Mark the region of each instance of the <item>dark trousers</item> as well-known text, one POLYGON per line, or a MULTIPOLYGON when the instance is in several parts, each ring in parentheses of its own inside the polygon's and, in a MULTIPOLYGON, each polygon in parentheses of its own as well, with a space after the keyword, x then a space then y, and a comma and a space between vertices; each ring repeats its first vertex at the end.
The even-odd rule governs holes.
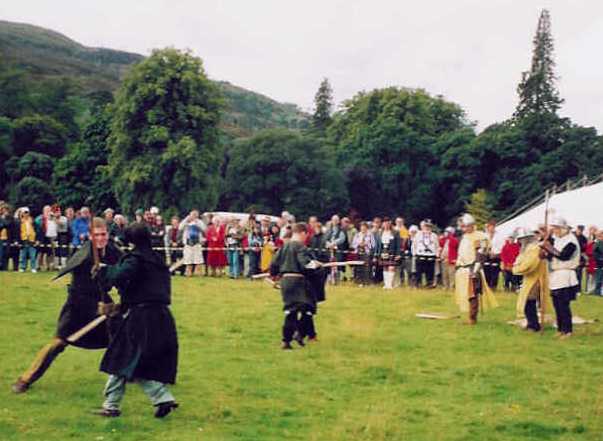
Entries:
POLYGON ((13 263, 13 268, 12 266, 13 271, 18 271, 19 269, 20 246, 16 245, 18 244, 13 244, 13 245, 9 247, 9 254, 11 259, 13 263))
POLYGON ((0 240, 0 270, 4 270, 3 271, 8 269, 9 248, 8 241, 4 240, 0 240))
POLYGON ((570 306, 570 303, 573 299, 566 289, 559 290, 553 290, 552 293, 553 304, 555 309, 556 314, 558 331, 565 334, 572 332, 572 314, 570 306))
POLYGON ((512 271, 508 270, 504 270, 504 288, 509 291, 518 289, 520 285, 521 281, 521 276, 517 276, 512 273, 512 271))
POLYGON ((250 277, 252 276, 260 273, 260 265, 261 253, 259 252, 254 251, 250 251, 248 252, 249 260, 249 267, 247 276, 250 277))
POLYGON ((540 331, 540 326, 537 309, 537 300, 535 299, 532 300, 528 299, 525 304, 524 311, 527 321, 527 328, 532 329, 536 331, 540 331))
POLYGON ((284 311, 285 313, 285 318, 282 330, 282 338, 283 342, 290 343, 293 339, 296 332, 297 332, 297 338, 302 339, 306 337, 314 338, 316 335, 313 318, 312 308, 308 305, 302 305, 284 311))
POLYGON ((427 286, 433 286, 435 267, 435 260, 430 258, 423 258, 420 256, 418 256, 416 262, 416 279, 417 287, 420 287, 422 283, 423 274, 425 274, 426 282, 427 286))
POLYGON ((500 273, 500 258, 493 258, 488 260, 484 266, 484 274, 488 285, 492 290, 496 290, 500 273))

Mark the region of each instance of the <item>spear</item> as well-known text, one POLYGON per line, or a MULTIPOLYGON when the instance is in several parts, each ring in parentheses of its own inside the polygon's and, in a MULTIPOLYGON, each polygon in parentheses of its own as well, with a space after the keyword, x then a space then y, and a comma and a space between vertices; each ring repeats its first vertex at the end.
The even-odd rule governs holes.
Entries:
MULTIPOLYGON (((549 235, 548 230, 548 226, 549 218, 548 220, 549 212, 550 190, 547 189, 545 195, 545 204, 544 227, 545 229, 544 240, 545 243, 548 239, 549 235)), ((541 287, 540 292, 540 309, 542 324, 541 328, 541 332, 544 332, 545 317, 546 309, 546 300, 544 292, 545 292, 544 287, 541 287)))

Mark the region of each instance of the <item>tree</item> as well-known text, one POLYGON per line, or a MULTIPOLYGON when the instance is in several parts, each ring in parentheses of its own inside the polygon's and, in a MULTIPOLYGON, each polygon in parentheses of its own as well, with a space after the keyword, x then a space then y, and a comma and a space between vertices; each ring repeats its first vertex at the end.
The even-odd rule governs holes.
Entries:
POLYGON ((78 206, 87 205, 98 211, 110 207, 117 208, 117 202, 113 192, 107 168, 109 152, 107 141, 110 134, 111 122, 111 114, 110 107, 97 109, 84 129, 81 141, 73 145, 68 153, 57 162, 54 172, 54 185, 58 202, 65 206, 78 206))
POLYGON ((555 85, 557 78, 554 70, 555 64, 553 53, 554 46, 551 33, 550 14, 546 9, 541 12, 533 44, 534 48, 532 58, 531 69, 522 74, 522 80, 518 87, 519 101, 514 118, 521 119, 529 115, 550 113, 555 115, 563 102, 555 85))
POLYGON ((440 161, 446 145, 457 144, 472 136, 473 130, 465 121, 463 110, 457 105, 446 101, 440 97, 433 97, 421 90, 412 90, 392 87, 359 94, 345 103, 342 111, 337 113, 328 131, 329 140, 337 147, 337 165, 343 169, 350 198, 351 208, 357 210, 364 219, 377 215, 403 215, 411 219, 430 217, 440 222, 447 221, 452 214, 446 204, 437 198, 438 184, 441 178, 440 161), (455 137, 456 132, 463 133, 455 137))
POLYGON ((167 210, 183 212, 194 207, 213 209, 218 199, 218 171, 220 159, 217 124, 219 120, 221 101, 217 88, 207 78, 200 60, 189 53, 171 49, 154 50, 151 56, 135 66, 128 74, 118 92, 113 110, 113 119, 109 141, 110 148, 109 168, 113 189, 124 212, 130 212, 142 206, 158 205, 167 210))
POLYGON ((28 206, 32 213, 41 213, 43 206, 53 202, 53 196, 50 187, 47 182, 35 177, 27 176, 19 181, 19 183, 15 186, 13 195, 11 200, 14 205, 24 206, 28 206))
POLYGON ((231 156, 226 175, 223 203, 225 208, 238 211, 253 209, 268 213, 279 213, 286 209, 302 219, 311 214, 326 216, 347 208, 347 194, 340 171, 329 154, 323 140, 311 135, 304 135, 284 129, 274 129, 260 132, 252 138, 236 143, 231 150, 231 156))
POLYGON ((68 131, 65 126, 50 116, 38 114, 35 114, 14 120, 13 125, 13 135, 14 155, 21 156, 30 151, 42 153, 56 158, 62 156, 65 152, 68 139, 68 131))
POLYGON ((322 81, 316 94, 314 100, 315 109, 312 118, 313 128, 323 132, 328 127, 332 120, 331 115, 333 107, 333 92, 328 79, 324 78, 322 81))
POLYGON ((489 220, 493 218, 493 208, 488 193, 484 189, 480 189, 471 195, 470 200, 466 204, 465 210, 475 218, 477 228, 482 229, 489 220))
POLYGON ((0 198, 6 197, 8 190, 8 175, 6 169, 6 163, 13 154, 13 125, 11 119, 4 117, 0 117, 0 191, 0 198))
POLYGON ((25 71, 21 69, 8 65, 4 61, 0 59, 0 116, 5 116, 13 119, 22 116, 29 110, 31 105, 30 98, 30 85, 27 80, 25 71))

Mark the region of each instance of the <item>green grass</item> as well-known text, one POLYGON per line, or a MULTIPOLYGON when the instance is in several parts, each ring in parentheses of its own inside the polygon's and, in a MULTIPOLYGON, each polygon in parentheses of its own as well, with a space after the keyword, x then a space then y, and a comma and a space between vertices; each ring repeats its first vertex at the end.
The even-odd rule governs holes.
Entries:
MULTIPOLYGON (((321 306, 317 324, 321 341, 315 345, 288 353, 278 349, 282 315, 279 293, 261 282, 174 278, 174 313, 177 322, 181 349, 178 384, 172 389, 182 406, 164 421, 152 418, 152 408, 138 387, 129 385, 121 418, 106 420, 87 413, 101 403, 105 375, 97 371, 102 352, 69 348, 60 356, 44 378, 25 395, 15 396, 8 390, 11 383, 30 362, 36 351, 53 335, 57 315, 65 296, 64 282, 50 283, 50 274, 0 274, 1 381, 0 386, 0 440, 273 440, 568 440, 603 440, 603 365, 602 324, 579 326, 573 339, 560 342, 553 338, 553 330, 535 336, 504 323, 513 317, 515 296, 499 295, 501 308, 486 315, 477 327, 462 326, 459 320, 434 321, 415 319, 414 314, 421 311, 456 312, 448 293, 397 290, 389 294, 378 288, 330 287, 327 302, 321 306)), ((596 318, 603 314, 603 298, 582 297, 572 305, 581 317, 596 318)))

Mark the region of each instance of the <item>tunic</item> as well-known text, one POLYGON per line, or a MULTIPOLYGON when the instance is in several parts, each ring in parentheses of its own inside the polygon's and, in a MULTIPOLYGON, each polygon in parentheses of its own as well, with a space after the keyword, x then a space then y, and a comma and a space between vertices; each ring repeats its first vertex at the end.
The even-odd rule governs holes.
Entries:
MULTIPOLYGON (((457 263, 457 269, 455 277, 455 300, 461 312, 467 312, 469 309, 469 299, 474 296, 470 285, 471 272, 477 260, 477 251, 483 243, 487 243, 487 237, 484 232, 475 231, 471 233, 464 234, 459 245, 457 263)), ((481 278, 482 294, 482 303, 484 310, 498 306, 496 299, 488 286, 482 269, 479 269, 479 277, 481 278)))
POLYGON ((543 297, 545 301, 545 311, 553 311, 549 288, 547 262, 540 257, 540 246, 536 243, 527 244, 526 249, 522 249, 512 268, 513 274, 522 276, 523 278, 521 287, 519 291, 516 307, 517 317, 522 318, 524 317, 525 304, 528 299, 532 300, 537 299, 541 301, 543 297))
POLYGON ((111 374, 124 377, 128 380, 139 379, 152 380, 172 384, 176 381, 178 350, 178 343, 175 323, 169 308, 171 301, 171 283, 169 270, 160 257, 149 248, 137 248, 124 256, 117 265, 107 268, 100 275, 108 283, 118 287, 122 301, 123 321, 110 343, 101 363, 101 371, 111 374))
MULTIPOLYGON (((65 267, 54 279, 55 280, 68 273, 72 273, 72 280, 68 288, 68 297, 60 312, 57 327, 56 335, 63 340, 86 325, 97 317, 98 302, 112 303, 111 297, 107 294, 111 287, 104 285, 92 280, 90 271, 93 265, 92 246, 91 242, 87 242, 69 259, 65 267)), ((109 339, 107 324, 105 321, 71 345, 88 349, 98 349, 107 347, 109 339)), ((101 262, 109 265, 117 263, 123 253, 109 241, 103 255, 99 256, 101 262)))
MULTIPOLYGON (((301 243, 296 241, 290 240, 274 255, 270 268, 270 272, 272 276, 281 275, 288 273, 293 273, 302 275, 309 274, 311 270, 307 270, 306 267, 310 262, 311 258, 307 248, 301 243)), ((312 293, 307 287, 307 282, 306 277, 284 277, 281 281, 281 293, 285 311, 303 305, 308 305, 315 308, 317 300, 312 293)))

